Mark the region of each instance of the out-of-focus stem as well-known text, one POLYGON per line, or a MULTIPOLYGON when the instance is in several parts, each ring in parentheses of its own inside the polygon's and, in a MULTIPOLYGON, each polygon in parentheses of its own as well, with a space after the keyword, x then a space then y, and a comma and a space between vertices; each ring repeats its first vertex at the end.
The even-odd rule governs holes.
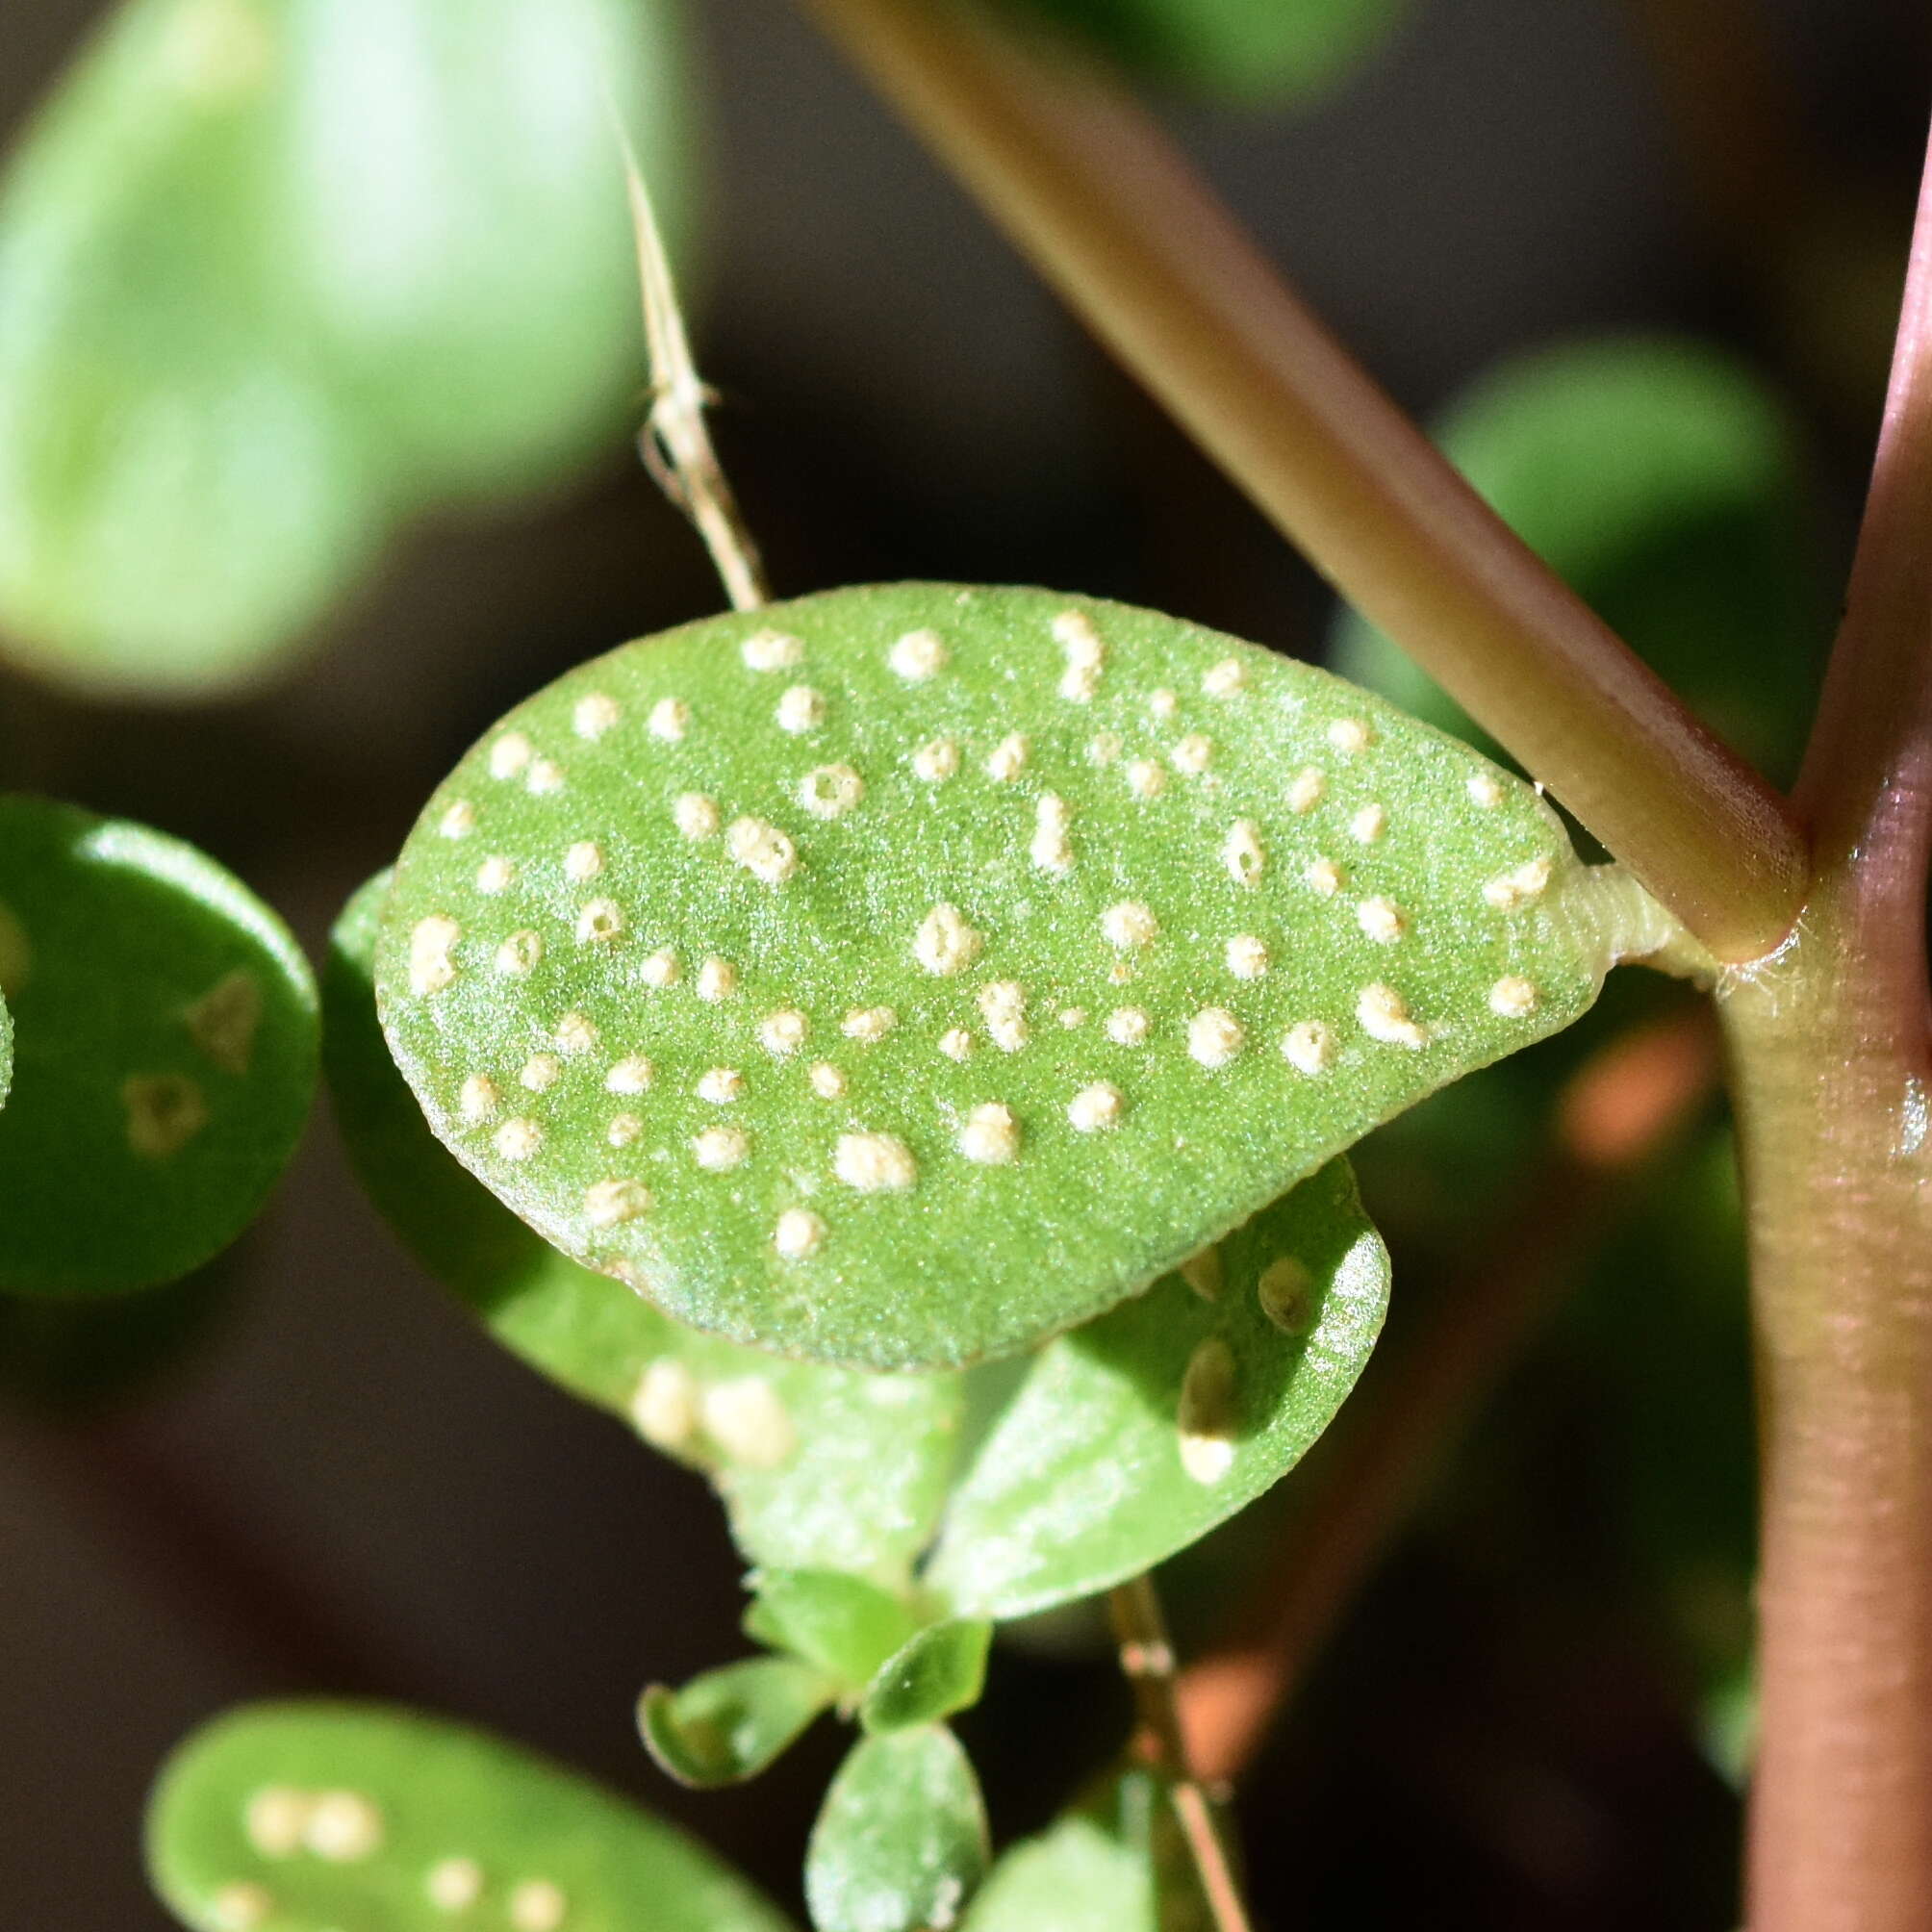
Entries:
POLYGON ((1137 1720, 1132 1754, 1167 1778, 1176 1815, 1217 1932, 1252 1932, 1245 1906, 1206 1792, 1193 1773, 1176 1700, 1175 1659, 1153 1578, 1144 1574, 1110 1590, 1108 1602, 1123 1671, 1133 1692, 1137 1720))

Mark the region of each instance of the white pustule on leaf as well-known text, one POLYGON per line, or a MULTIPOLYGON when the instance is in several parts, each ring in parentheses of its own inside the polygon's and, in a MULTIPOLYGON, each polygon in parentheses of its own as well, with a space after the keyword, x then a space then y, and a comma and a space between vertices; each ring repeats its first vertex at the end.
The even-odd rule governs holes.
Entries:
POLYGON ((477 1174, 565 1253, 648 1284, 654 1302, 694 1325, 852 1366, 938 1367, 1016 1350, 1110 1308, 1436 1085, 1574 1020, 1617 954, 1656 945, 1657 915, 1615 870, 1584 868, 1543 801, 1466 749, 1313 669, 1154 614, 1067 596, 912 584, 840 593, 706 621, 585 665, 516 709, 452 775, 403 853, 385 913, 376 980, 388 1036, 432 1124, 477 1174), (547 760, 562 788, 530 783, 547 760))

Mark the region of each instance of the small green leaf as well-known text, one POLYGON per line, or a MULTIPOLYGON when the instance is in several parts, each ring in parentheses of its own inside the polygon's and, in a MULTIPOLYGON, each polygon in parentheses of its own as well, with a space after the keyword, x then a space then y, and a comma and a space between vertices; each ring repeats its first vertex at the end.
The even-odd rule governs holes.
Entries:
POLYGON ((0 797, 0 971, 16 1025, 13 1086, 0 1116, 0 1201, 33 1204, 34 1212, 0 1216, 0 1292, 95 1295, 175 1280, 224 1248, 255 1215, 287 1162, 305 1121, 317 1074, 316 991, 306 961, 279 920, 229 874, 191 847, 140 826, 34 798, 0 797))
POLYGON ((675 1691, 662 1685, 648 1688, 638 1702, 639 1732, 654 1760, 671 1776, 693 1787, 716 1787, 750 1780, 774 1762, 837 1696, 837 1683, 816 1668, 790 1658, 754 1658, 704 1673, 675 1691))
MULTIPOLYGON (((1791 769, 1810 718, 1825 629, 1816 559, 1804 532, 1805 477, 1791 412, 1751 369, 1696 340, 1636 336, 1581 341, 1507 361, 1456 402, 1436 432, 1446 452, 1502 517, 1742 754, 1779 774, 1791 769)), ((1487 737, 1390 639, 1349 611, 1336 624, 1334 668, 1496 756, 1487 737)))
POLYGON ((1329 1423, 1362 1369, 1382 1325, 1388 1286, 1388 1255, 1362 1212, 1348 1165, 1336 1161, 1148 1294, 1046 1348, 958 1484, 925 1580, 961 1614, 1014 1617, 1090 1594, 1154 1566, 1244 1507, 1289 1469, 1329 1423))
POLYGON ((852 1748, 829 1789, 808 1845, 805 1872, 806 1899, 816 1932, 923 1932, 953 1924, 984 1871, 988 1855, 986 1820, 977 1780, 965 1754, 948 1729, 933 1726, 863 1739, 852 1748))
POLYGON ((858 1692, 869 1684, 882 1664, 914 1636, 918 1621, 902 1599, 858 1577, 831 1570, 772 1569, 755 1574, 756 1600, 744 1620, 747 1635, 776 1649, 786 1650, 818 1667, 847 1692, 858 1692))
POLYGON ((455 1290, 505 1346, 576 1394, 624 1418, 655 1446, 708 1473, 724 1498, 737 1542, 750 1561, 774 1567, 839 1569, 902 1584, 943 1508, 962 1397, 957 1376, 875 1376, 780 1359, 692 1332, 649 1307, 624 1285, 569 1261, 496 1200, 435 1140, 380 1036, 370 981, 377 915, 389 875, 380 875, 353 896, 335 928, 323 979, 324 1055, 336 1112, 354 1168, 371 1199, 427 1268, 455 1290))
POLYGON ((180 1746, 162 1773, 150 1804, 146 1840, 152 1882, 171 1910, 195 1932, 424 1932, 453 1923, 537 1932, 590 1932, 648 1925, 655 1932, 785 1932, 786 1920, 749 1885, 682 1833, 563 1768, 483 1734, 397 1708, 301 1701, 249 1707, 216 1721, 180 1746))
POLYGON ((1458 744, 1320 672, 1157 614, 1034 591, 904 585, 846 591, 698 623, 582 666, 508 715, 440 787, 407 843, 383 914, 374 982, 390 1044, 440 1138, 508 1205, 564 1250, 697 1326, 780 1351, 868 1367, 947 1366, 1026 1348, 1132 1295, 1424 1093, 1575 1020, 1620 952, 1658 945, 1657 912, 1616 868, 1582 868, 1543 801, 1458 744))
POLYGON ((1159 80, 1251 104, 1314 95, 1335 85, 1381 47, 1410 12, 1404 0, 1024 0, 1023 11, 1040 14, 1085 34, 1132 68, 1159 80))
POLYGON ((939 1721, 977 1703, 982 1691, 992 1627, 988 1622, 972 1619, 947 1619, 923 1628, 882 1665, 868 1688, 860 1711, 860 1722, 869 1733, 888 1733, 939 1721))
POLYGON ((1000 1859, 973 1902, 964 1932, 1212 1932, 1213 1921, 1174 1816, 1170 1785, 1151 1772, 1135 1768, 1107 1781, 1099 1792, 1040 1836, 1018 1844, 1000 1859))

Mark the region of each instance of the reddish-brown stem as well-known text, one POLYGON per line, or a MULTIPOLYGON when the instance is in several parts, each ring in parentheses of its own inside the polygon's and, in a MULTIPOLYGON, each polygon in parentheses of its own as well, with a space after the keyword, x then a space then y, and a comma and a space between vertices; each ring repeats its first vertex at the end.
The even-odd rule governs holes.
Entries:
POLYGON ((1194 1764, 1210 1784, 1234 1778, 1249 1762, 1373 1563, 1419 1501, 1451 1436, 1517 1351, 1614 1205, 1617 1184, 1660 1151, 1711 1093, 1716 1070, 1713 1037, 1702 1013, 1636 1030, 1602 1049, 1572 1080, 1559 1102, 1551 1149, 1522 1193, 1519 1213, 1502 1233, 1483 1244, 1480 1263, 1445 1293, 1425 1329, 1387 1368, 1373 1363, 1361 1388, 1310 1460, 1314 1487, 1224 1647, 1182 1674, 1178 1699, 1194 1764))
POLYGON ((1177 1703, 1175 1659, 1157 1593, 1150 1575, 1142 1574, 1109 1591, 1108 1604, 1123 1670, 1133 1693, 1137 1721, 1131 1754, 1165 1775, 1178 1822, 1216 1932, 1252 1932, 1240 1889, 1208 1796, 1194 1772, 1177 1703))
POLYGON ((923 0, 812 0, 818 13, 1115 353, 1352 602, 1391 634, 1571 808, 1721 960, 1759 957, 1785 937, 1799 899, 1802 850, 1781 800, 1699 726, 1665 685, 1515 538, 1288 289, 1177 148, 1131 100, 1085 65, 923 0))
POLYGON ((1728 980, 1721 1004, 1732 1045, 1751 1230, 1762 1437, 1761 1741, 1753 1791, 1747 1897, 1751 1932, 1916 1932, 1932 1919, 1932 1156, 1924 918, 1928 837, 1932 825, 1932 192, 1921 201, 1886 416, 1846 610, 1797 797, 1814 828, 1816 882, 1793 942, 1783 956, 1728 980))

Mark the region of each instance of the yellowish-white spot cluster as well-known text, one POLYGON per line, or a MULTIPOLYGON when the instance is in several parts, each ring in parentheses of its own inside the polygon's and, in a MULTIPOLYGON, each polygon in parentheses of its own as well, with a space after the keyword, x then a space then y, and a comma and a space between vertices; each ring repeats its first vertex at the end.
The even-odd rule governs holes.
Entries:
POLYGON ((1237 884, 1251 888, 1258 885, 1266 867, 1266 855, 1258 828, 1251 820, 1242 819, 1231 826, 1224 840, 1222 852, 1223 863, 1229 875, 1237 884))
POLYGON ((1030 1033, 1025 1015, 1027 1002, 1025 989, 1016 981, 1002 980, 985 983, 979 991, 977 1000, 990 1038, 1003 1052, 1013 1053, 1025 1046, 1030 1033))
POLYGON ((1277 1257, 1258 1274, 1256 1298, 1269 1322, 1287 1335, 1299 1334, 1307 1325, 1313 1279, 1308 1267, 1293 1256, 1277 1257))
POLYGON ((674 697, 665 697, 654 704, 648 718, 648 728, 652 736, 666 743, 680 743, 688 733, 692 714, 688 704, 674 697))
POLYGON ((1025 733, 1013 732, 1004 738, 988 756, 985 765, 986 774, 997 782, 1009 782, 1017 778, 1026 768, 1030 752, 1030 741, 1025 733))
POLYGON ((957 774, 962 759, 957 740, 943 737, 931 741, 922 747, 914 753, 912 763, 917 776, 929 783, 937 783, 951 778, 957 774))
POLYGON ((902 634, 892 646, 888 654, 888 664, 896 674, 908 683, 922 683, 929 680, 945 669, 950 660, 950 653, 944 642, 934 630, 923 628, 902 634))
POLYGON ((622 716, 622 708, 614 699, 604 693, 591 693, 578 699, 572 709, 572 725, 577 736, 588 741, 595 741, 616 726, 622 716))
POLYGON ((741 644, 741 659, 748 669, 760 674, 794 668, 803 660, 803 644, 798 637, 765 627, 753 633, 741 644))
POLYGON ((795 1425, 779 1395, 766 1377, 751 1375, 715 1384, 703 1391, 699 1411, 704 1430, 728 1461, 750 1469, 768 1470, 780 1466, 795 1451, 798 1439, 795 1425))
POLYGON ((585 1193, 584 1208, 586 1219, 595 1230, 610 1229, 645 1215, 652 1207, 652 1195, 642 1182, 632 1178, 612 1178, 593 1184, 585 1193))
POLYGON ((983 938, 956 907, 947 902, 933 906, 916 931, 913 950, 917 961, 929 974, 944 977, 956 975, 973 963, 982 950, 983 938))
POLYGON ((802 1045, 809 1030, 806 1014, 795 1008, 781 1008, 765 1016, 759 1023, 758 1035, 760 1043, 769 1053, 780 1057, 793 1055, 802 1045))
POLYGON ((564 870, 567 877, 574 882, 582 882, 596 876, 603 869, 603 855, 600 848, 595 841, 575 841, 567 848, 564 860, 564 870))
POLYGON ((1407 1002, 1397 990, 1384 982, 1376 982, 1362 989, 1357 1001, 1357 1020, 1373 1040, 1415 1050, 1427 1045, 1427 1030, 1411 1016, 1407 1002))
POLYGON ((1236 1364, 1228 1341, 1217 1335, 1203 1340, 1192 1352, 1183 1374, 1178 1410, 1179 1452, 1183 1470, 1193 1481, 1208 1487, 1222 1481, 1232 1469, 1235 1458, 1236 1392, 1236 1364))
POLYGON ((431 914, 418 921, 411 930, 408 953, 408 970, 411 992, 420 998, 443 990, 455 981, 458 972, 453 953, 462 935, 458 922, 446 914, 431 914))
POLYGON ((525 977, 533 972, 544 956, 544 944, 541 935, 533 929, 522 928, 509 934, 497 947, 494 959, 496 970, 507 977, 525 977))
POLYGON ((496 895, 505 891, 516 877, 516 867, 513 861, 502 855, 492 855, 484 860, 478 868, 475 877, 476 887, 485 894, 496 895))
POLYGON ((732 962, 717 955, 709 955, 699 965, 696 990, 699 999, 710 1004, 719 1004, 736 996, 739 984, 739 972, 732 962))
POLYGON ((1074 857, 1070 837, 1071 811, 1063 798, 1048 792, 1036 801, 1034 830, 1030 849, 1030 861, 1037 869, 1055 875, 1064 875, 1072 869, 1074 857))
POLYGON ((1118 1125, 1126 1106, 1125 1097, 1117 1086, 1106 1081, 1098 1081, 1081 1088, 1068 1105, 1067 1113, 1070 1124, 1079 1131, 1088 1133, 1108 1130, 1118 1125))
POLYGON ((1191 1056, 1206 1069, 1214 1070, 1231 1063, 1240 1053, 1245 1037, 1244 1030, 1233 1013, 1219 1006, 1202 1009, 1189 1020, 1187 1030, 1187 1048, 1191 1056))
POLYGON ((1184 736, 1175 745, 1170 754, 1170 761, 1176 771, 1183 775, 1198 776, 1207 772, 1212 759, 1212 743, 1205 734, 1192 733, 1184 736))
POLYGON ((839 1180, 860 1193, 900 1192, 911 1188, 917 1181, 917 1166, 911 1152, 897 1136, 876 1132, 852 1132, 840 1135, 834 1151, 834 1172, 839 1180))
POLYGON ((866 1045, 875 1044, 885 1037, 897 1026, 897 1014, 893 1008, 881 1005, 849 1010, 841 1024, 841 1030, 846 1037, 866 1045))
POLYGON ((721 813, 715 801, 706 795, 695 792, 686 792, 677 796, 673 804, 674 823, 682 836, 695 842, 707 839, 717 834, 721 825, 721 813))
POLYGON ((960 1131, 957 1143, 959 1151, 968 1160, 982 1165, 1006 1165, 1018 1158, 1021 1135, 1019 1124, 1009 1106, 1000 1103, 987 1103, 973 1108, 960 1131))
POLYGON ((1334 1063, 1336 1050, 1335 1035, 1328 1026, 1316 1021, 1304 1021, 1292 1025, 1284 1033, 1282 1044, 1283 1056, 1297 1072, 1311 1077, 1326 1073, 1334 1063))
POLYGON ((1408 928, 1407 916, 1392 901, 1385 897, 1378 896, 1363 900, 1357 907, 1358 923, 1365 935, 1379 944, 1389 945, 1403 937, 1408 928))
POLYGON ((205 1129, 211 1119, 206 1097, 199 1083, 184 1074, 130 1075, 120 1087, 129 1149, 138 1157, 153 1160, 166 1159, 178 1153, 205 1129))
POLYGON ((1503 911, 1513 911, 1540 898, 1548 885, 1552 871, 1551 861, 1545 856, 1527 862, 1489 879, 1484 886, 1484 899, 1489 905, 1503 911))
POLYGON ((1225 955, 1228 970, 1237 979, 1252 981, 1263 978, 1269 969, 1270 955, 1265 942, 1256 935, 1240 934, 1230 938, 1226 943, 1225 955))
POLYGON ((1059 696, 1072 702, 1091 702, 1098 691, 1105 661, 1105 646, 1090 619, 1078 610, 1067 610, 1055 617, 1051 627, 1055 638, 1062 647, 1066 664, 1058 684, 1059 696))
POLYGON ((1305 767, 1290 780, 1284 795, 1286 804, 1290 812, 1298 816, 1305 816, 1315 809, 1326 798, 1328 781, 1325 774, 1316 767, 1305 767))
POLYGON ((817 1214, 809 1210, 795 1208, 786 1209, 778 1216, 774 1234, 774 1245, 778 1255, 787 1259, 806 1258, 819 1252, 827 1234, 826 1223, 817 1214))
POLYGON ((371 1857, 382 1846, 385 1829, 383 1814, 366 1793, 345 1790, 308 1791, 287 1786, 269 1786, 255 1791, 245 1802, 242 1823, 249 1843, 262 1857, 279 1861, 306 1852, 331 1863, 357 1863, 371 1857))
POLYGON ((799 685, 788 688, 782 695, 775 710, 775 722, 780 729, 790 734, 799 735, 816 731, 825 724, 827 706, 824 695, 813 687, 799 685))
POLYGON ((1538 990, 1532 981, 1520 976, 1505 976, 1494 982, 1488 994, 1488 1005, 1500 1017, 1513 1019, 1525 1018, 1534 1011, 1538 1004, 1538 990))
POLYGON ((801 805, 814 817, 829 821, 839 818, 855 807, 863 797, 864 788, 861 776, 850 764, 836 763, 817 767, 801 781, 798 794, 801 805))
POLYGON ((475 1904, 481 1896, 484 1885, 484 1873, 476 1860, 462 1856, 451 1856, 440 1860, 430 1867, 424 1877, 424 1893, 430 1903, 441 1911, 451 1913, 465 1911, 475 1904))
POLYGON ((700 1131, 692 1140, 693 1157, 699 1168, 708 1172, 728 1172, 742 1165, 750 1153, 750 1136, 738 1127, 715 1126, 700 1131))
POLYGON ((787 881, 798 869, 798 854, 792 840, 777 827, 763 819, 748 816, 734 820, 725 836, 730 859, 767 886, 778 886, 787 881))
POLYGON ((620 937, 625 928, 623 908, 611 898, 601 897, 587 902, 578 909, 573 929, 578 945, 609 945, 620 937))

